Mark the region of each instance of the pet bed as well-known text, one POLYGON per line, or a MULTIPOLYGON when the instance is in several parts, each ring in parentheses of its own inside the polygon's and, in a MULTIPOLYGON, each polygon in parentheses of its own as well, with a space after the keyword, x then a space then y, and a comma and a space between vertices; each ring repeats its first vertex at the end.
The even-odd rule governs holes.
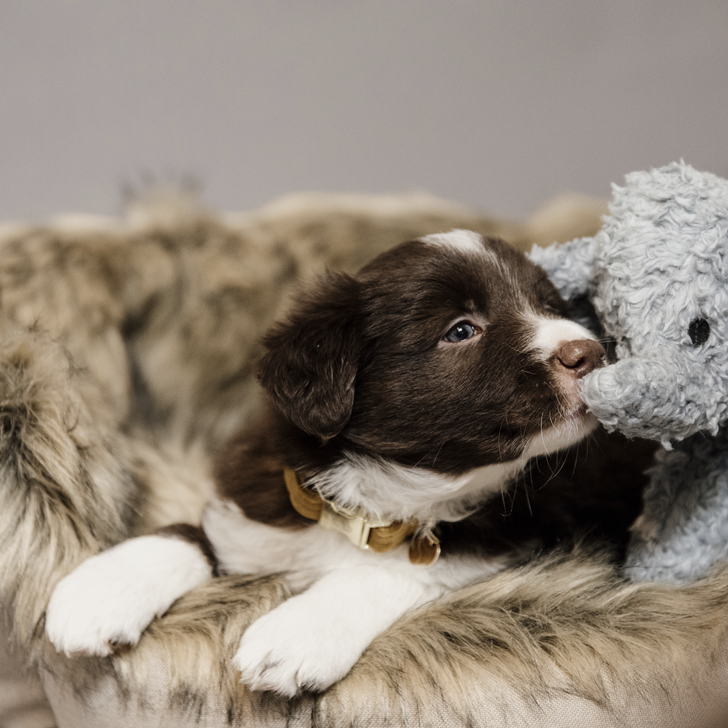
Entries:
POLYGON ((15 655, 40 676, 59 728, 176 726, 656 726, 716 726, 728 714, 726 628, 728 620, 728 572, 719 570, 689 586, 626 583, 600 555, 578 549, 546 555, 410 613, 374 642, 349 675, 324 693, 287 700, 265 693, 252 693, 239 683, 229 661, 246 626, 287 596, 286 577, 223 576, 187 594, 147 630, 138 646, 103 659, 59 656, 44 637, 44 610, 54 584, 84 558, 118 541, 178 521, 196 522, 210 490, 210 456, 255 410, 257 397, 252 372, 260 335, 282 310, 291 289, 327 266, 352 270, 395 242, 459 226, 502 237, 520 248, 592 234, 599 228, 600 205, 557 203, 527 225, 508 224, 426 196, 295 196, 243 215, 213 215, 192 201, 157 194, 133 205, 123 220, 68 216, 43 226, 5 225, 0 232, 0 467, 3 471, 0 514, 0 594, 15 655))

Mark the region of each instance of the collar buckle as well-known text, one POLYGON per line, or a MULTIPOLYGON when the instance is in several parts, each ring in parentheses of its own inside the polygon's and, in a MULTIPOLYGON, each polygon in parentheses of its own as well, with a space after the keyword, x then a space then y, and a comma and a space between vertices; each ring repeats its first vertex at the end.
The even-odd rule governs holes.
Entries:
POLYGON ((337 531, 343 534, 356 546, 361 549, 369 549, 368 542, 372 528, 387 527, 392 525, 393 521, 382 521, 367 518, 356 511, 351 511, 335 506, 329 501, 323 499, 319 524, 324 528, 337 531))

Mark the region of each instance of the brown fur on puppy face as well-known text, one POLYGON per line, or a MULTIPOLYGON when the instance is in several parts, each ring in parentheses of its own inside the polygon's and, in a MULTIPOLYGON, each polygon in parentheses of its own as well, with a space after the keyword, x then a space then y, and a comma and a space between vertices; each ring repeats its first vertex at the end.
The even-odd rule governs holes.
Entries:
MULTIPOLYGON (((565 314, 565 305, 542 271, 499 239, 484 240, 486 255, 466 255, 446 247, 433 255, 432 246, 402 246, 376 260, 363 271, 365 321, 363 326, 365 339, 376 339, 377 352, 360 371, 356 403, 344 436, 352 442, 409 465, 418 465, 454 474, 470 468, 518 459, 531 436, 557 422, 570 404, 557 385, 550 363, 533 356, 534 316, 550 318, 565 314), (478 327, 468 340, 449 342, 444 337, 462 321, 478 327)), ((472 333, 467 329, 455 336, 472 333)))
POLYGON ((564 386, 554 352, 544 355, 535 343, 541 327, 564 316, 565 305, 543 271, 501 241, 460 232, 399 245, 365 267, 356 277, 329 274, 314 292, 302 298, 288 320, 274 329, 264 342, 268 350, 260 365, 260 379, 278 408, 295 427, 327 444, 331 455, 340 450, 381 457, 406 466, 420 466, 452 475, 493 463, 518 460, 535 436, 568 418, 581 419, 575 387, 564 386))

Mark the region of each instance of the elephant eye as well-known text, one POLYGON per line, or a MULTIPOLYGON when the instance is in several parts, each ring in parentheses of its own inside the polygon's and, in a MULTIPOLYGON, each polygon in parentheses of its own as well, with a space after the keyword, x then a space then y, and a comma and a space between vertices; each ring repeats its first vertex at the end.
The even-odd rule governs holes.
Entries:
POLYGON ((689 324, 688 333, 692 343, 696 347, 706 343, 710 335, 711 329, 710 324, 705 318, 696 318, 689 324))

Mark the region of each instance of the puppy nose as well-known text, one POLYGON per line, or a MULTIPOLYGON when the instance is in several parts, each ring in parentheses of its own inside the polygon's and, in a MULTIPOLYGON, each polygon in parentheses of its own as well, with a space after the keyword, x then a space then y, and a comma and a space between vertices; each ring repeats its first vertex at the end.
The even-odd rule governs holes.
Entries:
POLYGON ((565 342, 559 346, 556 355, 558 362, 574 376, 579 379, 595 369, 605 365, 606 359, 606 353, 603 347, 597 341, 589 340, 574 340, 565 342))

